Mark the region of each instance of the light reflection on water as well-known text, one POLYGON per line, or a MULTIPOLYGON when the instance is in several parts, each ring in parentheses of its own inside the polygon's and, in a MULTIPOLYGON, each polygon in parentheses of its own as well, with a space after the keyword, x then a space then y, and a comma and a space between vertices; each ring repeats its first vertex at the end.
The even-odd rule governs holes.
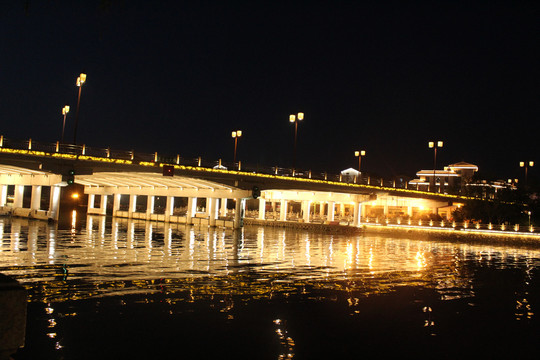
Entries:
MULTIPOLYGON (((441 301, 461 300, 472 306, 478 306, 477 293, 485 285, 475 280, 484 268, 490 271, 522 270, 514 295, 515 303, 513 316, 515 320, 534 319, 534 309, 529 292, 540 257, 540 250, 435 241, 424 241, 373 236, 324 234, 279 228, 247 227, 238 231, 215 228, 205 228, 93 216, 88 216, 85 224, 78 229, 76 219, 68 229, 59 229, 57 225, 32 220, 0 218, 0 271, 17 279, 27 287, 31 303, 44 303, 47 314, 54 312, 51 304, 123 296, 120 307, 125 307, 129 295, 139 296, 135 302, 153 303, 152 294, 159 294, 171 314, 180 312, 173 305, 183 302, 215 301, 220 312, 227 314, 226 321, 234 321, 240 314, 234 312, 235 304, 234 297, 241 296, 244 301, 261 300, 290 302, 294 299, 312 306, 321 301, 342 302, 348 316, 361 316, 366 304, 362 299, 390 294, 403 288, 428 289, 435 292, 441 301)), ((286 319, 272 318, 273 328, 278 337, 280 353, 277 358, 293 358, 296 339, 286 331, 286 319)), ((436 323, 431 303, 414 295, 422 326, 432 335, 436 335, 436 323)), ((55 349, 60 351, 65 346, 57 337, 56 320, 49 317, 46 335, 55 341, 55 349)), ((67 310, 62 313, 63 318, 76 318, 81 314, 67 310)))

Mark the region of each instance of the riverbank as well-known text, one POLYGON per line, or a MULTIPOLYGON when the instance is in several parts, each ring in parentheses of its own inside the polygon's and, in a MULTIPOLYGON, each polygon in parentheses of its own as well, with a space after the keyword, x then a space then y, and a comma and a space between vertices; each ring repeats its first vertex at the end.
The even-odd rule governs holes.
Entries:
POLYGON ((540 248, 540 234, 536 233, 517 232, 509 230, 507 231, 445 228, 428 226, 397 225, 365 224, 365 223, 358 227, 348 225, 313 223, 305 223, 290 221, 267 221, 244 218, 244 224, 251 225, 267 226, 300 229, 310 231, 336 234, 381 235, 403 238, 414 237, 415 239, 428 240, 440 240, 473 243, 478 243, 498 245, 507 245, 540 248))

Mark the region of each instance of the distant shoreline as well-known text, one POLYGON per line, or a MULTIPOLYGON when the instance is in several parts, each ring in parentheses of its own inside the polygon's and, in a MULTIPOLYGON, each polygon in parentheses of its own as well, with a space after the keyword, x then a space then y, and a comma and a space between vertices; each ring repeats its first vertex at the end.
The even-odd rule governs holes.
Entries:
POLYGON ((471 243, 498 245, 504 246, 509 245, 514 246, 540 248, 540 233, 530 234, 522 232, 504 231, 493 231, 485 230, 444 228, 423 226, 406 226, 364 224, 358 227, 345 225, 312 223, 304 223, 289 221, 265 221, 263 220, 244 218, 244 225, 266 226, 298 229, 317 232, 339 234, 355 234, 359 235, 376 234, 404 238, 408 238, 412 236, 416 239, 423 240, 440 240, 471 243))

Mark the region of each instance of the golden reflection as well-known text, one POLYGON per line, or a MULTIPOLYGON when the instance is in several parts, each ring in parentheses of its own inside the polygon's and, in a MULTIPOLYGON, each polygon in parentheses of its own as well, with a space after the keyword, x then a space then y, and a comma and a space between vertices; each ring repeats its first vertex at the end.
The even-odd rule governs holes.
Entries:
MULTIPOLYGON (((273 228, 247 227, 242 231, 171 224, 149 224, 145 221, 113 218, 110 226, 105 226, 104 217, 87 218, 86 231, 71 237, 69 229, 60 231, 48 224, 20 219, 0 218, 3 249, 0 266, 6 274, 17 278, 28 288, 31 301, 59 301, 83 299, 88 297, 142 293, 155 290, 157 285, 164 286, 170 294, 189 291, 193 299, 219 294, 226 295, 247 295, 270 298, 280 293, 305 291, 310 287, 340 290, 345 282, 350 291, 361 291, 363 295, 384 293, 399 285, 431 286, 441 293, 441 298, 446 300, 471 296, 470 272, 463 266, 464 262, 493 266, 503 263, 515 263, 529 258, 533 270, 536 259, 540 259, 540 251, 493 246, 425 241, 356 235, 339 235, 317 234, 273 228), (69 278, 65 272, 69 267, 69 278)), ((530 297, 525 290, 516 297, 516 317, 526 318, 534 315, 529 303, 530 297)), ((530 282, 533 272, 529 271, 523 280, 525 285, 530 282)), ((356 296, 350 294, 350 302, 354 305, 356 296)))
POLYGON ((424 252, 422 251, 417 251, 415 258, 417 262, 417 266, 418 270, 422 270, 423 269, 427 266, 427 263, 424 252))

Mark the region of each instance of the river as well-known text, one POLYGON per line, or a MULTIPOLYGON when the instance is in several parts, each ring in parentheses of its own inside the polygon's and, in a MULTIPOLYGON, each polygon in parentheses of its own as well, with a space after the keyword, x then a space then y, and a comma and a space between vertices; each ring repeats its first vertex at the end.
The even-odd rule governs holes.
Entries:
POLYGON ((540 335, 537 311, 540 304, 539 264, 540 249, 485 245, 448 241, 364 235, 339 235, 269 227, 247 226, 238 231, 90 216, 68 213, 58 224, 5 217, 0 218, 0 272, 15 278, 27 288, 29 301, 25 346, 14 355, 14 359, 341 359, 369 357, 386 358, 423 358, 454 359, 458 357, 502 358, 507 357, 533 358, 540 335))

